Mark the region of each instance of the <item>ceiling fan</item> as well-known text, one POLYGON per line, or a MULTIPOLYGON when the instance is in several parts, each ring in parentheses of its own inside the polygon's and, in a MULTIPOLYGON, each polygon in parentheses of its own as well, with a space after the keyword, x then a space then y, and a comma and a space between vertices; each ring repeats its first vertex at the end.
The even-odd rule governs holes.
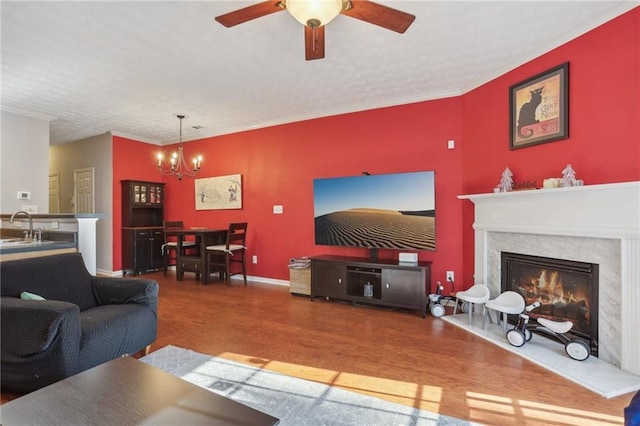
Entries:
POLYGON ((416 16, 366 0, 267 0, 214 18, 224 26, 230 27, 286 9, 294 18, 304 25, 306 60, 324 59, 324 43, 325 25, 338 15, 341 14, 367 22, 400 33, 404 33, 414 20, 416 16))

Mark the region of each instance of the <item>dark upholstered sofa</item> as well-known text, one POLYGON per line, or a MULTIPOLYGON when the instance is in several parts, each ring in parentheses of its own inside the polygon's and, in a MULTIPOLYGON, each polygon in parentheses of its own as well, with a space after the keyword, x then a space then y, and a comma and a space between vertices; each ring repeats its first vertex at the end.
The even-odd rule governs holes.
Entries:
POLYGON ((155 341, 157 332, 157 311, 158 283, 152 280, 97 277, 90 275, 79 252, 0 262, 0 345, 1 381, 2 391, 29 392, 126 354, 135 354, 155 341), (46 300, 23 300, 20 295, 25 292, 41 296, 46 300))

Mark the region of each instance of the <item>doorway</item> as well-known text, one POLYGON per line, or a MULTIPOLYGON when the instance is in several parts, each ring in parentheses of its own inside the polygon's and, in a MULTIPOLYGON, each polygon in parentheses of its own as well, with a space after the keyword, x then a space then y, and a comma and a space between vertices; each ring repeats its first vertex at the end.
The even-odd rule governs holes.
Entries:
POLYGON ((55 214, 60 213, 60 195, 59 191, 60 185, 60 173, 49 175, 49 213, 55 214))
POLYGON ((95 213, 94 181, 94 168, 74 169, 74 213, 78 214, 95 213))

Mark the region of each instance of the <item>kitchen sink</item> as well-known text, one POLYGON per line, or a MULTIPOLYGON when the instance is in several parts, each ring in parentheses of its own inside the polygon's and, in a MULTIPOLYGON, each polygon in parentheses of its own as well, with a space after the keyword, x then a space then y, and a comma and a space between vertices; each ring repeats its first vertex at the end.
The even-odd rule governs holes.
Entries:
POLYGON ((55 241, 35 241, 30 239, 14 238, 9 238, 7 239, 0 239, 0 248, 12 247, 21 246, 36 246, 53 243, 55 241))

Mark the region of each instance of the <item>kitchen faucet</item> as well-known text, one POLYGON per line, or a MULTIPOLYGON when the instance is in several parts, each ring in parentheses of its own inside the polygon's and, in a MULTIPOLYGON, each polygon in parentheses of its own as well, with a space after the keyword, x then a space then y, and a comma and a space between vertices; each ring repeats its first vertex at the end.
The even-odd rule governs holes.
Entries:
POLYGON ((14 222, 15 217, 20 214, 22 215, 26 215, 28 217, 29 221, 29 230, 27 234, 26 233, 26 238, 31 239, 32 239, 34 235, 33 230, 33 220, 31 214, 25 211, 18 211, 13 214, 12 215, 10 219, 10 224, 13 224, 14 222))

